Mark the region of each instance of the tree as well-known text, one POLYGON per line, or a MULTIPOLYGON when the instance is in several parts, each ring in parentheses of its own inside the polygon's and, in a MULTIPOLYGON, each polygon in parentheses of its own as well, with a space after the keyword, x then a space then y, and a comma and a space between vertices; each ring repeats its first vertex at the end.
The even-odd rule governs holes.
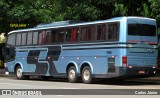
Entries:
POLYGON ((1 33, 0 36, 0 43, 6 43, 6 40, 5 33, 1 33))
POLYGON ((159 20, 160 14, 160 9, 159 11, 160 1, 158 0, 0 0, 0 32, 8 32, 15 29, 22 29, 22 27, 11 27, 11 24, 27 24, 25 28, 34 27, 38 24, 47 22, 51 22, 65 20, 76 20, 89 21, 102 20, 115 17, 122 16, 143 16, 147 17, 156 18, 158 22, 158 26, 160 23, 160 18, 159 20))
POLYGON ((116 3, 115 3, 114 7, 115 5, 115 10, 113 11, 113 15, 118 16, 123 16, 127 15, 127 9, 128 11, 127 7, 124 6, 124 4, 118 3, 120 4, 116 3))
POLYGON ((53 9, 52 0, 2 0, 0 1, 0 5, 2 8, 0 9, 2 14, 1 13, 0 19, 1 23, 2 23, 0 27, 1 32, 8 32, 14 29, 20 29, 18 28, 14 28, 10 27, 10 24, 27 24, 27 28, 36 26, 38 24, 44 22, 49 22, 53 21, 54 17, 53 9))
POLYGON ((160 0, 149 0, 149 1, 151 4, 151 9, 153 13, 152 12, 152 17, 153 17, 157 20, 158 26, 158 32, 160 35, 160 26, 159 28, 160 24, 160 0))

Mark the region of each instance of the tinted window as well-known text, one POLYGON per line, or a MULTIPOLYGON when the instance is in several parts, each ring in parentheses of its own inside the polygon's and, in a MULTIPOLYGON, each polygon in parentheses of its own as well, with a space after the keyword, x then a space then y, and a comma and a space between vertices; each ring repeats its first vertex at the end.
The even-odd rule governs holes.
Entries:
POLYGON ((78 28, 68 28, 70 29, 66 29, 66 31, 65 42, 74 42, 78 41, 78 37, 79 33, 78 28))
POLYGON ((39 36, 39 44, 45 44, 46 38, 46 31, 40 31, 39 36))
POLYGON ((119 29, 119 24, 117 23, 109 23, 111 24, 107 24, 107 32, 106 37, 107 35, 106 39, 109 40, 117 40, 118 39, 119 29))
POLYGON ((53 38, 52 40, 52 34, 51 30, 47 30, 46 33, 46 41, 44 41, 48 44, 52 43, 53 38))
POLYGON ((90 26, 86 27, 82 27, 81 30, 80 41, 94 41, 96 38, 95 39, 96 35, 95 37, 96 31, 96 27, 94 26, 90 26))
POLYGON ((57 35, 56 31, 53 30, 51 34, 52 36, 52 43, 57 43, 57 35))
POLYGON ((27 41, 27 45, 31 45, 32 43, 32 32, 28 32, 27 41))
POLYGON ((33 32, 33 44, 37 44, 38 42, 38 32, 33 32))
POLYGON ((26 45, 26 36, 27 34, 26 33, 22 33, 22 40, 21 45, 26 45))
POLYGON ((98 25, 97 30, 97 40, 106 40, 106 32, 107 34, 106 29, 106 25, 98 25))
POLYGON ((128 35, 132 35, 141 36, 156 36, 156 26, 147 24, 128 24, 128 35))
POLYGON ((8 37, 8 39, 7 44, 14 45, 15 45, 15 34, 10 34, 8 37))
MULTIPOLYGON (((80 41, 87 41, 87 28, 82 28, 81 31, 80 41)), ((89 36, 88 35, 88 37, 89 37, 89 36)))
POLYGON ((107 40, 105 41, 110 40, 117 40, 118 39, 119 29, 119 24, 117 23, 109 23, 105 24, 102 24, 97 26, 97 40, 107 40))
POLYGON ((57 42, 59 43, 64 42, 64 37, 65 33, 64 30, 56 30, 57 36, 57 42))
POLYGON ((17 33, 16 40, 16 45, 21 45, 21 33, 17 33))

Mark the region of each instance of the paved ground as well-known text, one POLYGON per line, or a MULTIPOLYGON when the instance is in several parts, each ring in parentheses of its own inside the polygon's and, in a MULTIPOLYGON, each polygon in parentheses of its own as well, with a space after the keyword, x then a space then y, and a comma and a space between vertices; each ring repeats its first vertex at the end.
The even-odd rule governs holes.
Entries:
POLYGON ((41 79, 33 77, 32 78, 31 80, 17 80, 15 77, 11 76, 7 76, 4 74, 5 72, 4 70, 0 70, 0 94, 2 94, 2 90, 5 89, 20 89, 24 90, 29 89, 33 90, 34 89, 39 89, 46 93, 48 95, 38 96, 7 96, 9 95, 5 96, 0 95, 0 97, 7 98, 23 97, 26 98, 46 98, 44 97, 51 98, 63 98, 95 98, 99 97, 104 98, 108 97, 111 98, 119 98, 121 97, 126 98, 130 97, 131 98, 144 98, 142 97, 148 98, 152 97, 153 98, 159 98, 160 96, 160 94, 159 95, 134 95, 134 94, 137 89, 140 90, 140 93, 147 92, 148 92, 148 89, 153 91, 155 89, 157 90, 158 88, 159 94, 160 92, 160 77, 159 76, 141 79, 133 79, 127 80, 124 82, 103 81, 98 81, 93 84, 84 84, 80 82, 78 83, 67 83, 69 82, 65 79, 53 79, 45 81, 41 79), (52 92, 57 93, 55 96, 52 92), (57 89, 60 89, 60 91, 57 91, 57 89), (144 91, 144 89, 147 89, 147 91, 144 91), (101 89, 106 89, 108 90, 103 90, 101 89), (46 89, 50 89, 49 91, 46 89), (87 90, 82 90, 85 89, 87 90))
MULTIPOLYGON (((3 96, 5 95, 1 96, 0 97, 7 98, 15 98, 19 97, 28 98, 46 98, 44 97, 51 98, 49 97, 56 98, 98 98, 96 97, 105 98, 107 97, 112 98, 119 98, 121 97, 126 98, 130 97, 131 98, 144 98, 142 97, 148 98, 152 97, 153 98, 159 98, 160 95, 134 95, 138 88, 138 92, 147 92, 151 90, 152 92, 155 88, 157 91, 157 88, 160 94, 160 81, 154 80, 145 80, 141 79, 127 80, 125 82, 117 83, 119 82, 101 81, 97 82, 93 84, 84 84, 80 82, 78 83, 67 83, 69 82, 65 79, 54 79, 48 80, 36 79, 36 78, 29 80, 18 80, 14 78, 16 77, 0 77, 0 86, 1 90, 8 89, 6 90, 14 89, 18 90, 16 89, 22 90, 20 89, 27 90, 27 89, 34 90, 41 90, 45 92, 47 95, 47 93, 50 95, 36 96, 19 96, 15 95, 9 96, 11 95, 3 96), (68 93, 70 93, 70 95, 65 95, 68 93), (54 95, 51 95, 55 93, 58 93, 54 95), (146 89, 147 89, 147 91, 143 90, 146 89), (59 91, 56 89, 60 89, 59 91), (49 91, 46 90, 50 89, 49 90, 49 91)), ((14 94, 17 94, 15 91, 14 94)), ((2 91, 0 92, 1 94, 2 92, 2 91)))

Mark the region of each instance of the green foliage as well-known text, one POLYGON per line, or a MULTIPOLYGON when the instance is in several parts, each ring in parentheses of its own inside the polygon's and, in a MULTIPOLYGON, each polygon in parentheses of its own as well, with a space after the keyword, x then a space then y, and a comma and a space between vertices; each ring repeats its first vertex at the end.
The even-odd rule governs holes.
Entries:
POLYGON ((160 0, 149 0, 149 1, 151 4, 152 13, 152 17, 153 17, 157 20, 158 26, 158 34, 160 34, 160 0))
POLYGON ((127 8, 123 5, 125 4, 119 4, 115 3, 114 7, 115 5, 115 10, 113 11, 113 15, 116 15, 123 16, 127 15, 127 8))
POLYGON ((147 5, 148 4, 143 4, 143 12, 142 10, 141 14, 146 17, 150 16, 149 10, 147 9, 149 9, 147 5))
POLYGON ((3 32, 2 34, 1 32, 0 37, 0 43, 6 43, 6 38, 3 32))
POLYGON ((149 17, 157 19, 158 27, 160 26, 160 0, 0 0, 0 32, 8 32, 15 29, 23 29, 21 28, 16 28, 10 27, 10 24, 30 24, 26 26, 26 28, 33 27, 40 23, 57 21, 66 20, 77 20, 88 21, 101 20, 119 16, 140 16, 149 17))

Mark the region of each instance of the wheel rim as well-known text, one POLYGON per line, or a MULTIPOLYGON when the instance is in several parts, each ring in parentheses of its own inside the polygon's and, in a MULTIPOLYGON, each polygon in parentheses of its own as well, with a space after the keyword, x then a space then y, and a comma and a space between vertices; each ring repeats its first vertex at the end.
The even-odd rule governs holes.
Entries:
POLYGON ((70 70, 69 73, 69 78, 73 80, 75 78, 76 72, 74 70, 70 70))
POLYGON ((85 70, 83 74, 84 81, 85 80, 89 80, 90 78, 90 74, 89 70, 85 70))
POLYGON ((23 69, 19 68, 17 70, 17 77, 20 78, 22 77, 22 70, 23 69))

